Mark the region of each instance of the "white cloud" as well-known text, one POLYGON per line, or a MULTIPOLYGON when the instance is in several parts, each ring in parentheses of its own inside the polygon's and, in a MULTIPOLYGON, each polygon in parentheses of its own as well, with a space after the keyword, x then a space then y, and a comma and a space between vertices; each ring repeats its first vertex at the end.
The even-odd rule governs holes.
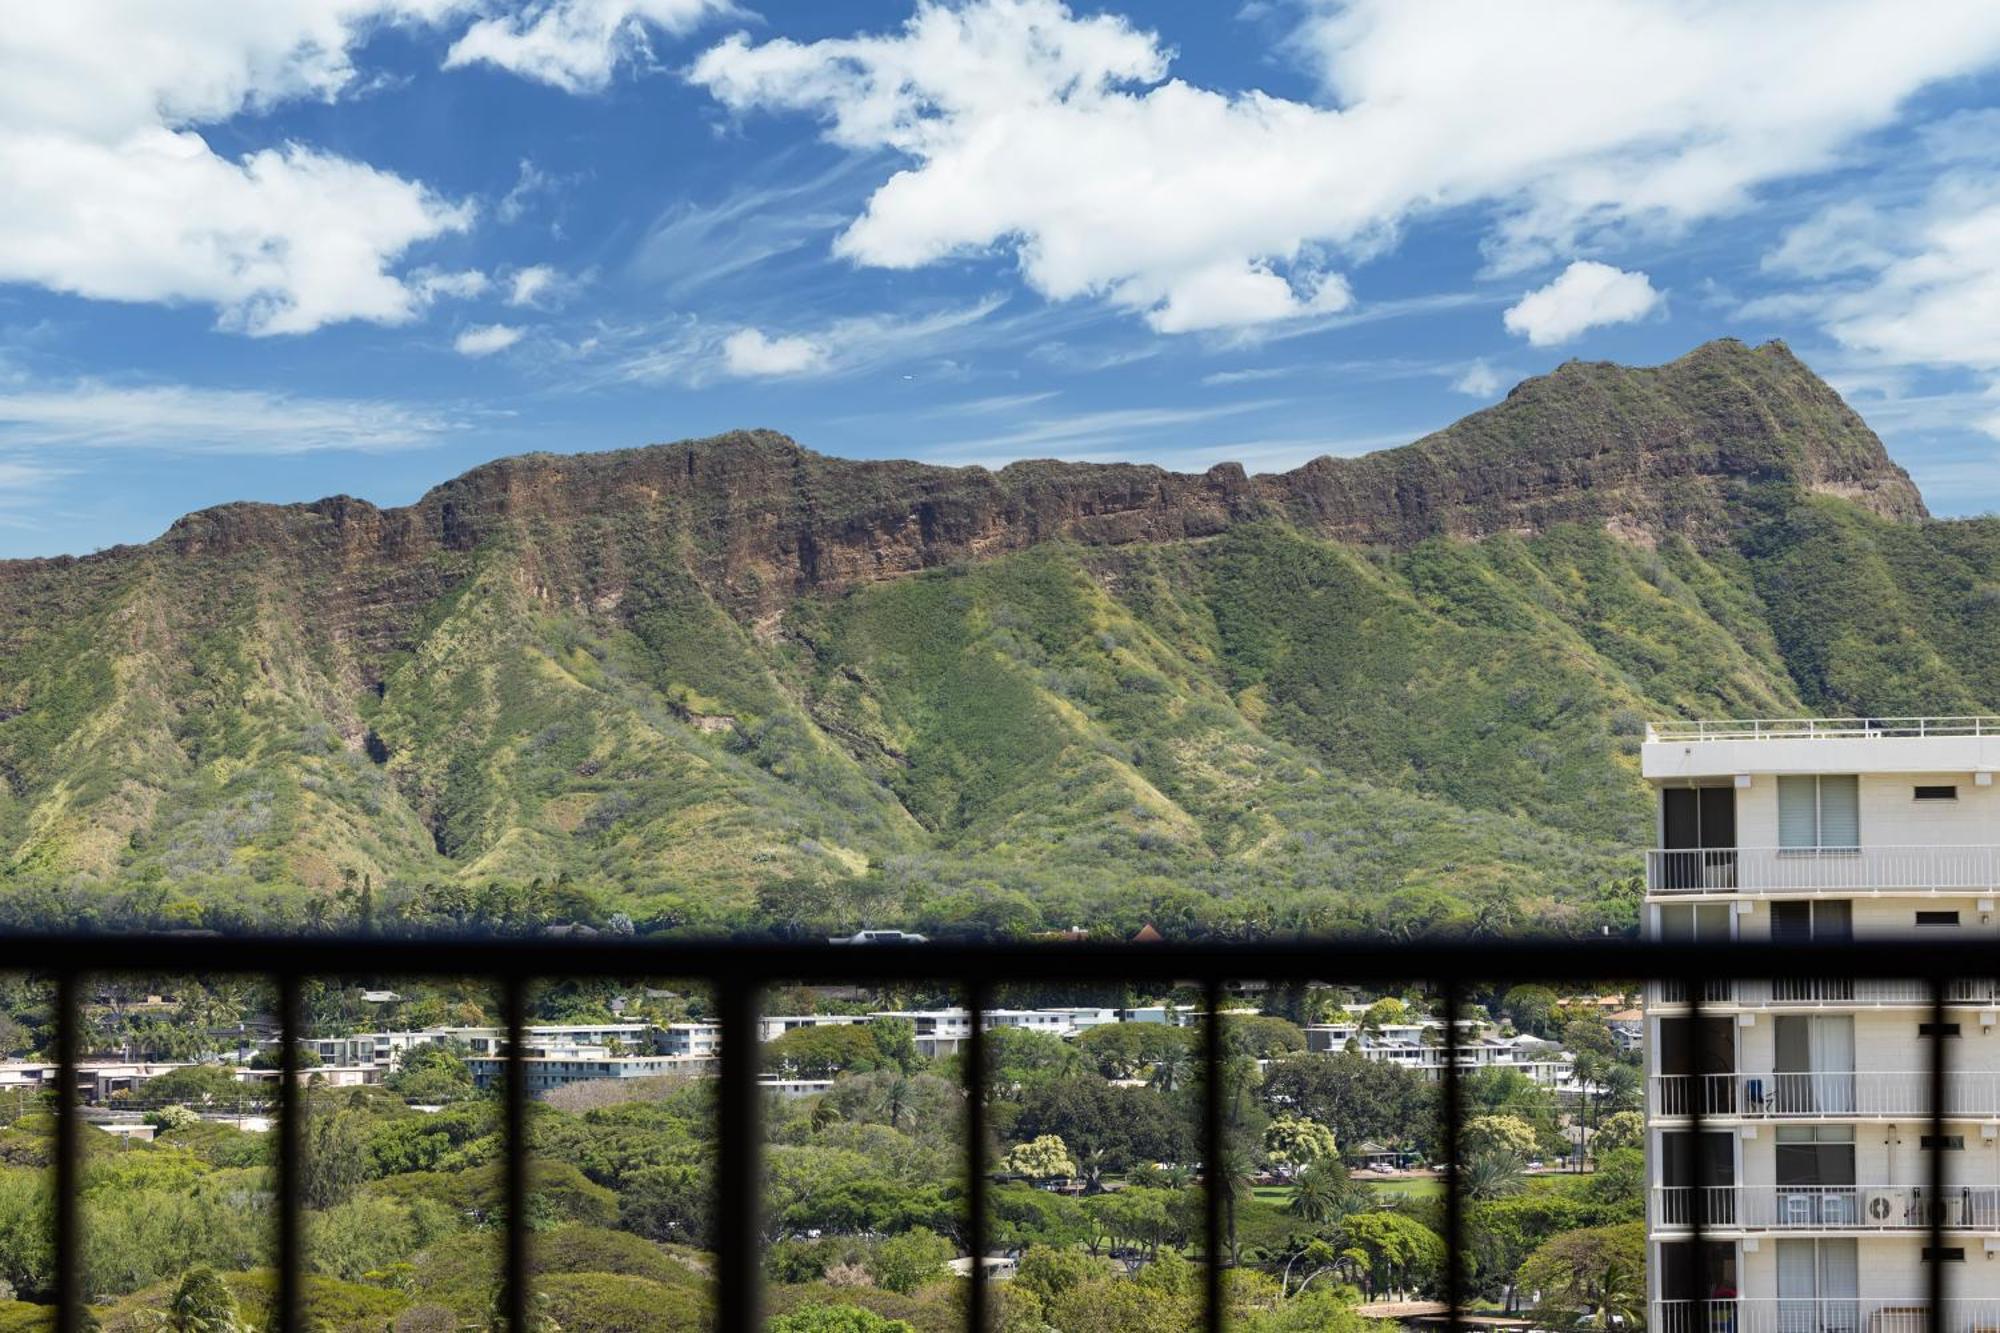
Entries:
POLYGON ((1490 398, 1502 388, 1504 382, 1500 374, 1483 359, 1474 359, 1452 383, 1451 387, 1454 392, 1482 399, 1490 398))
POLYGON ((467 357, 481 358, 506 349, 518 342, 523 335, 519 328, 501 324, 488 324, 469 327, 458 334, 453 343, 454 350, 467 357))
POLYGON ((722 345, 723 364, 728 373, 740 377, 771 377, 803 374, 823 369, 828 361, 826 350, 816 342, 801 336, 783 336, 772 338, 755 328, 742 328, 725 338, 722 345))
POLYGON ((484 293, 491 284, 487 275, 477 270, 453 271, 442 271, 431 269, 418 269, 409 275, 411 285, 419 297, 427 303, 442 299, 472 299, 484 293))
POLYGON ((734 36, 701 55, 689 77, 731 110, 801 111, 819 117, 831 142, 860 151, 888 149, 906 159, 839 236, 835 252, 859 264, 905 269, 1000 248, 1012 250, 1030 287, 1054 301, 1101 296, 1170 332, 1299 318, 1344 302, 1328 266, 1378 254, 1413 217, 1475 205, 1497 217, 1487 245, 1496 267, 1517 271, 1615 231, 1669 230, 1748 205, 1759 184, 1828 167, 1856 137, 1892 121, 1902 101, 1924 86, 1986 66, 2000 55, 2000 8, 1979 0, 1933 0, 1915 23, 1904 6, 1867 0, 1747 0, 1723 7, 1701 0, 1354 1, 1315 13, 1299 36, 1323 77, 1325 104, 1208 90, 1168 77, 1170 53, 1155 36, 1114 15, 1075 16, 1057 0, 977 0, 955 7, 924 0, 900 31, 805 43, 734 36))
POLYGON ((1630 322, 1643 317, 1657 307, 1662 298, 1643 272, 1629 272, 1595 261, 1574 261, 1548 285, 1529 293, 1503 314, 1506 330, 1526 338, 1535 347, 1562 343, 1593 327, 1630 322))
POLYGON ((11 10, 0 50, 0 178, 7 181, 7 204, 0 211, 0 282, 25 282, 96 299, 213 304, 222 327, 257 334, 298 333, 348 319, 395 323, 413 318, 427 297, 392 271, 413 245, 470 226, 473 211, 412 180, 294 142, 225 158, 194 128, 298 98, 333 100, 355 80, 349 52, 382 22, 436 22, 464 0, 308 0, 270 5, 188 0, 173 5, 72 0, 11 10))
POLYGON ((541 301, 556 294, 560 287, 560 278, 555 269, 547 265, 534 265, 517 270, 512 276, 507 302, 511 306, 535 306, 541 301))
MULTIPOLYGON (((1954 172, 1946 174, 1920 202, 1902 209, 1880 210, 1852 203, 1833 206, 1790 231, 1765 263, 1768 270, 1814 280, 1810 287, 1763 298, 1750 305, 1814 318, 1845 348, 1868 355, 1876 365, 1971 371, 1986 378, 1986 405, 2000 401, 2000 180, 1981 173, 1954 172)), ((2000 437, 2000 414, 1987 409, 1969 418, 1978 428, 2000 437)))
POLYGON ((17 448, 162 447, 191 452, 292 454, 329 449, 381 450, 424 444, 459 426, 452 418, 430 411, 381 400, 310 397, 259 391, 206 389, 179 385, 123 387, 92 379, 63 385, 0 393, 0 443, 17 448))
POLYGON ((539 0, 510 15, 484 18, 472 24, 450 49, 445 62, 447 68, 485 62, 574 93, 603 90, 621 63, 650 61, 648 24, 671 34, 687 32, 708 17, 733 11, 727 0, 539 0))
POLYGON ((554 193, 560 184, 557 178, 541 170, 529 159, 524 158, 519 162, 516 182, 496 205, 495 212, 500 221, 507 224, 516 223, 526 213, 532 201, 537 195, 554 193))

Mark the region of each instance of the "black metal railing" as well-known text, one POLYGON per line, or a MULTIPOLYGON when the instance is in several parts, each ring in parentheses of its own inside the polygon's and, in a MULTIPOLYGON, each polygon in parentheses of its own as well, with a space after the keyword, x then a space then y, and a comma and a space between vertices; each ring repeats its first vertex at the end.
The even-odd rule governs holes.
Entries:
MULTIPOLYGON (((15 936, 0 939, 0 969, 54 977, 56 994, 57 1108, 56 1210, 58 1326, 65 1333, 85 1327, 80 1245, 79 982, 86 975, 118 973, 261 976, 278 982, 281 1050, 277 1323, 284 1329, 302 1329, 300 995, 306 978, 356 975, 481 978, 503 986, 508 1068, 504 1091, 506 1235, 502 1316, 512 1330, 530 1328, 526 1028, 528 988, 539 980, 592 977, 683 979, 711 987, 723 1033, 717 1092, 715 1326, 726 1333, 749 1333, 760 1326, 762 1103, 756 1021, 760 990, 774 983, 948 983, 965 993, 970 1029, 960 1063, 966 1096, 968 1303, 971 1328, 987 1328, 987 1183, 983 1014, 998 983, 1074 984, 1080 979, 1199 985, 1205 993, 1203 1132, 1207 1330, 1222 1330, 1226 1189, 1216 1182, 1223 1163, 1223 986, 1234 979, 1354 985, 1428 983, 1441 995, 1446 1325, 1457 1333, 1464 1305, 1465 1210, 1457 1170, 1462 1115, 1459 1017, 1467 985, 1605 979, 1678 982, 1692 1019, 1718 979, 1846 977, 1923 981, 1931 991, 1928 1181, 1934 1199, 1944 1188, 1945 1013, 1956 978, 1990 975, 2000 957, 1990 944, 1928 941, 1904 950, 1891 943, 1690 945, 1599 940, 1539 943, 1383 943, 879 946, 864 950, 732 942, 15 936)), ((1945 1209, 1932 1209, 1927 1272, 1930 1333, 1943 1333, 1945 1209)), ((1693 1144, 1702 1144, 1703 1098, 1693 1097, 1684 1108, 1693 1144)), ((1705 1256, 1702 1209, 1689 1213, 1690 1255, 1705 1256)))

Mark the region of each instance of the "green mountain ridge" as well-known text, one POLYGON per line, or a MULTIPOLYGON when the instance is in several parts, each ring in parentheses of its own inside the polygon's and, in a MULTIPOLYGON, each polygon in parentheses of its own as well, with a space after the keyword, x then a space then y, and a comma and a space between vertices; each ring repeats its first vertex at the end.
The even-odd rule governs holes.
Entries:
POLYGON ((1782 346, 1718 342, 1656 369, 1573 362, 1415 445, 1270 476, 1041 461, 988 470, 825 458, 767 431, 601 454, 524 456, 482 466, 398 510, 340 496, 303 506, 230 505, 187 516, 154 543, 75 558, 0 563, 0 908, 169 924, 305 926, 360 911, 455 922, 625 912, 647 927, 815 927, 898 921, 996 931, 1153 920, 1168 930, 1594 929, 1630 920, 1637 855, 1652 827, 1635 762, 1651 715, 1978 711, 1999 699, 2000 523, 1936 519, 1860 418, 1782 346))

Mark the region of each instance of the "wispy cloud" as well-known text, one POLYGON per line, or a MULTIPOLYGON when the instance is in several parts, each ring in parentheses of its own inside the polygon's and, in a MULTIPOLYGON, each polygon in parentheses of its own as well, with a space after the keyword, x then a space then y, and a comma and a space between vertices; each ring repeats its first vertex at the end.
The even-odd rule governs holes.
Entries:
POLYGON ((972 303, 907 314, 875 314, 843 318, 821 326, 791 329, 712 325, 690 315, 666 324, 603 331, 571 349, 578 360, 600 362, 603 368, 590 382, 677 382, 696 388, 724 375, 742 375, 753 365, 770 361, 744 354, 777 347, 797 354, 784 357, 784 372, 797 378, 825 378, 856 373, 905 356, 943 356, 971 330, 1006 303, 1006 298, 995 294, 972 303), (756 346, 743 335, 754 333, 756 346))
POLYGON ((1196 408, 1132 408, 1104 410, 1038 418, 1007 432, 949 442, 926 452, 931 456, 985 463, 1004 463, 1058 449, 1065 458, 1090 459, 1095 446, 1118 446, 1118 456, 1158 456, 1158 451, 1137 446, 1135 440, 1153 433, 1253 413, 1282 405, 1286 399, 1248 401, 1196 408))
MULTIPOLYGON (((179 452, 293 454, 332 449, 387 450, 426 445, 463 425, 449 414, 386 400, 303 396, 254 390, 210 389, 181 385, 121 387, 90 379, 59 386, 0 392, 0 445, 18 449, 157 448, 179 452)), ((50 477, 46 464, 35 462, 24 466, 43 469, 41 480, 50 477)), ((17 481, 32 474, 16 472, 17 481)))
MULTIPOLYGON (((679 298, 817 242, 824 244, 847 219, 839 202, 849 202, 857 193, 865 155, 845 156, 836 166, 801 181, 745 185, 713 204, 678 203, 655 219, 626 269, 634 278, 662 284, 669 297, 679 298)), ((781 155, 780 162, 789 165, 791 155, 781 155)))

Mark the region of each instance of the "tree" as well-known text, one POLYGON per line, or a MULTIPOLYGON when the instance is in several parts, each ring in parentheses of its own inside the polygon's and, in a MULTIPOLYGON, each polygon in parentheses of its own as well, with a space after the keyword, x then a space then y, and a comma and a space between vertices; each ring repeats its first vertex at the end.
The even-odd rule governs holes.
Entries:
POLYGON ((232 1070, 219 1065, 197 1064, 171 1070, 147 1081, 137 1090, 140 1099, 153 1104, 182 1104, 192 1106, 235 1106, 260 1099, 262 1094, 237 1081, 232 1070))
POLYGON ((1003 1158, 1003 1170, 1035 1179, 1066 1178, 1077 1174, 1077 1167, 1062 1139, 1058 1135, 1046 1134, 1016 1146, 1003 1158))
POLYGON ((237 1302, 234 1295, 218 1273, 208 1265, 195 1265, 183 1274, 171 1298, 166 1315, 166 1325, 177 1333, 236 1333, 239 1327, 237 1302))
POLYGON ((1059 1249, 1043 1243, 1029 1247, 1019 1260, 1015 1282, 1033 1292, 1045 1305, 1064 1293, 1091 1281, 1109 1278, 1114 1271, 1110 1261, 1068 1249, 1059 1249))
POLYGON ((1504 1149, 1489 1147, 1468 1156, 1460 1170, 1460 1182, 1467 1198, 1482 1201, 1517 1195, 1526 1185, 1525 1163, 1518 1154, 1504 1149))
POLYGON ((1462 1147, 1468 1157, 1491 1151, 1510 1152, 1524 1159, 1535 1155, 1540 1139, 1533 1125, 1515 1115, 1482 1115, 1473 1117, 1467 1121, 1462 1132, 1462 1147))
POLYGON ((146 1123, 153 1126, 161 1133, 171 1133, 177 1130, 183 1130, 201 1123, 200 1115, 184 1105, 168 1105, 147 1113, 144 1118, 146 1123))
POLYGON ((1299 1026, 1283 1018, 1260 1014, 1256 1015, 1230 1015, 1224 1019, 1223 1037, 1226 1048, 1232 1053, 1263 1059, 1304 1051, 1306 1047, 1305 1034, 1299 1026))
POLYGON ((911 1019, 894 1016, 884 1016, 873 1020, 866 1026, 877 1048, 880 1058, 907 1073, 915 1070, 921 1062, 915 1040, 915 1025, 911 1019))
POLYGON ((1555 1236, 1536 1249, 1520 1266, 1517 1285, 1533 1295, 1539 1316, 1559 1327, 1608 1328, 1620 1323, 1630 1328, 1643 1322, 1645 1241, 1644 1222, 1632 1222, 1574 1230, 1555 1236))
POLYGON ((404 1053, 396 1069, 385 1081, 387 1087, 409 1102, 436 1105, 461 1100, 475 1095, 476 1086, 466 1059, 470 1049, 456 1040, 414 1047, 404 1053))
POLYGON ((915 1333, 914 1327, 906 1321, 887 1318, 861 1307, 846 1305, 819 1305, 806 1307, 792 1313, 771 1318, 765 1325, 766 1333, 915 1333))
POLYGON ((1384 1292, 1420 1289, 1431 1283, 1440 1272, 1446 1257, 1444 1243, 1436 1233, 1410 1217, 1400 1213, 1382 1211, 1356 1214, 1347 1218, 1342 1225, 1347 1248, 1358 1259, 1371 1298, 1384 1292))
POLYGON ((1334 1158, 1314 1160, 1296 1178, 1295 1191, 1289 1206, 1290 1213, 1316 1226, 1323 1226, 1361 1208, 1367 1191, 1353 1186, 1344 1167, 1334 1158))
POLYGON ((1435 1089, 1412 1071, 1346 1051, 1337 1053, 1296 1055, 1274 1063, 1261 1088, 1265 1104, 1275 1114, 1300 1115, 1332 1129, 1337 1143, 1349 1150, 1365 1141, 1407 1142, 1433 1132, 1435 1089))
POLYGON ((942 1237, 927 1229, 919 1227, 884 1239, 874 1246, 866 1262, 866 1269, 878 1285, 895 1292, 908 1293, 943 1275, 954 1254, 954 1247, 942 1237))
POLYGON ((651 1240, 707 1246, 712 1220, 712 1187, 699 1168, 689 1165, 668 1165, 644 1168, 624 1177, 618 1190, 619 1226, 651 1240))
POLYGON ((1280 1116, 1272 1121, 1263 1133, 1263 1146, 1266 1156, 1273 1162, 1296 1169, 1316 1161, 1334 1158, 1338 1152, 1334 1132, 1318 1122, 1299 1116, 1280 1116))
POLYGON ((1503 996, 1500 1007, 1519 1031, 1541 1035, 1545 1033, 1558 1002, 1557 994, 1549 987, 1536 984, 1526 984, 1513 987, 1503 996))
POLYGON ((828 1078, 843 1071, 866 1072, 879 1068, 884 1060, 874 1034, 867 1027, 848 1025, 816 1025, 793 1029, 763 1047, 766 1067, 773 1072, 797 1078, 828 1078))
POLYGON ((1591 1140, 1592 1154, 1601 1157, 1616 1150, 1643 1147, 1645 1133, 1645 1122, 1642 1114, 1635 1111, 1618 1111, 1606 1117, 1591 1140))
POLYGON ((1057 1082, 1027 1090, 1012 1131, 1017 1138, 1028 1141, 1047 1133, 1062 1138, 1075 1160, 1086 1166, 1100 1154, 1104 1168, 1117 1171, 1145 1161, 1187 1161, 1193 1157, 1190 1127, 1165 1099, 1147 1090, 1110 1086, 1094 1076, 1057 1082))
POLYGON ((303 1101, 304 1119, 301 1135, 305 1151, 298 1165, 300 1196, 307 1208, 326 1210, 346 1201, 367 1179, 370 1161, 364 1111, 334 1108, 332 1097, 321 1091, 307 1096, 303 1101))
POLYGON ((1407 1024, 1412 1019, 1408 1007, 1398 998, 1386 997, 1372 1003, 1362 1016, 1361 1027, 1370 1033, 1378 1033, 1387 1026, 1407 1024))

